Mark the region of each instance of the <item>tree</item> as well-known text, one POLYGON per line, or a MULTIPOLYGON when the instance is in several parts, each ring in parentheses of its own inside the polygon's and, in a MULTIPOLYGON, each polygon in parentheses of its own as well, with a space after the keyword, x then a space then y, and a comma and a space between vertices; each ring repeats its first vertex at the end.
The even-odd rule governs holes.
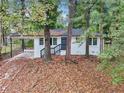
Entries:
POLYGON ((50 39, 50 29, 52 29, 56 27, 57 18, 59 14, 58 9, 57 11, 58 7, 59 4, 57 3, 60 1, 56 0, 46 0, 48 1, 44 0, 39 0, 39 3, 35 3, 35 6, 33 6, 33 20, 34 22, 39 24, 41 29, 43 26, 44 28, 45 44, 45 49, 44 58, 46 62, 47 60, 47 62, 51 60, 52 59, 51 56, 50 39))
POLYGON ((8 4, 8 0, 0 0, 0 60, 2 58, 2 54, 1 53, 4 42, 4 38, 5 34, 4 36, 5 32, 4 30, 7 25, 8 24, 6 24, 8 20, 7 19, 8 13, 7 15, 8 4))
MULTIPOLYGON (((25 16, 25 13, 26 9, 25 4, 25 0, 20 0, 21 2, 21 7, 22 5, 21 10, 22 22, 21 21, 22 30, 21 28, 22 32, 25 32, 23 31, 24 29, 25 16)), ((22 48, 24 52, 24 45, 25 47, 24 43, 24 39, 22 39, 22 48)))
POLYGON ((100 38, 100 52, 104 51, 103 50, 103 30, 104 32, 103 26, 104 22, 103 24, 104 19, 103 15, 104 17, 104 1, 102 0, 100 0, 100 21, 99 26, 100 38))
MULTIPOLYGON (((2 53, 1 55, 2 47, 2 27, 3 29, 2 24, 2 16, 0 16, 0 60, 2 57, 2 53)), ((2 10, 2 6, 3 4, 1 0, 1 2, 1 12, 2 10)))
MULTIPOLYGON (((97 0, 91 2, 93 3, 87 7, 85 11, 85 12, 84 16, 85 14, 86 25, 86 29, 87 33, 89 33, 90 26, 90 22, 91 10, 94 6, 96 4, 97 0)), ((86 34, 86 50, 85 54, 88 58, 89 56, 89 35, 90 34, 86 34)), ((89 3, 90 3, 90 2, 89 1, 89 3)))
POLYGON ((89 56, 89 43, 90 31, 91 33, 90 28, 93 26, 90 26, 92 18, 91 20, 92 11, 94 10, 92 10, 97 2, 97 0, 90 0, 92 1, 86 0, 79 0, 77 6, 76 5, 77 9, 77 12, 75 16, 74 23, 74 29, 75 27, 78 28, 83 28, 84 31, 85 29, 85 34, 86 46, 86 50, 85 54, 88 58, 89 56))
MULTIPOLYGON (((124 9, 124 4, 123 0, 118 0, 114 1, 106 1, 105 3, 109 8, 106 10, 108 11, 110 20, 111 20, 109 24, 110 24, 109 26, 109 30, 108 32, 110 33, 107 33, 107 37, 112 39, 110 40, 112 41, 110 46, 104 49, 103 53, 100 55, 101 63, 99 67, 101 69, 108 73, 110 76, 111 74, 112 79, 112 83, 114 84, 118 84, 123 82, 124 80, 124 74, 123 76, 124 70, 124 65, 123 61, 124 53, 123 54, 124 46, 124 30, 123 32, 124 26, 123 27, 124 21, 123 13, 124 9)), ((107 20, 109 20, 108 18, 107 20)))
POLYGON ((74 17, 75 11, 75 6, 76 0, 69 0, 68 9, 69 7, 69 16, 68 20, 69 18, 68 27, 68 32, 67 41, 66 54, 66 60, 70 60, 71 52, 71 43, 72 33, 73 23, 72 18, 74 17))

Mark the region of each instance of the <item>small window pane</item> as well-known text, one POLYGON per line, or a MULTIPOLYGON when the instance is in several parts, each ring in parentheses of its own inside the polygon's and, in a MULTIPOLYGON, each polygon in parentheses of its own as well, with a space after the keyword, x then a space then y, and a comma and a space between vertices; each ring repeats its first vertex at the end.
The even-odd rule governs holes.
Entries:
POLYGON ((92 38, 89 38, 88 43, 89 41, 89 45, 92 45, 92 38))
POLYGON ((93 38, 93 45, 97 45, 97 38, 93 38))
POLYGON ((43 45, 44 43, 43 38, 40 38, 40 42, 39 40, 40 45, 43 45))
POLYGON ((57 45, 57 38, 53 38, 53 45, 57 45))
POLYGON ((50 45, 52 45, 52 38, 50 38, 50 45))
POLYGON ((78 37, 76 37, 76 41, 79 41, 80 38, 78 37))

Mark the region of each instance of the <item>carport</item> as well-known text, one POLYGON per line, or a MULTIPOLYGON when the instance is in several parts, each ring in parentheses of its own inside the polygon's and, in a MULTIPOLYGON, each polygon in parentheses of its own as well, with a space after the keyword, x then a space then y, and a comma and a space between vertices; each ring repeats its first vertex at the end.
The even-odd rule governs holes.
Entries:
MULTIPOLYGON (((17 33, 12 33, 8 36, 8 40, 10 44, 11 50, 10 54, 12 58, 13 56, 13 46, 14 42, 12 41, 16 40, 20 40, 21 42, 21 49, 23 54, 29 57, 29 56, 33 57, 34 53, 34 49, 33 48, 29 48, 26 46, 26 42, 30 40, 34 41, 32 40, 34 40, 32 36, 24 35, 22 35, 16 32, 17 33)), ((33 42, 33 44, 34 44, 34 43, 33 42)))

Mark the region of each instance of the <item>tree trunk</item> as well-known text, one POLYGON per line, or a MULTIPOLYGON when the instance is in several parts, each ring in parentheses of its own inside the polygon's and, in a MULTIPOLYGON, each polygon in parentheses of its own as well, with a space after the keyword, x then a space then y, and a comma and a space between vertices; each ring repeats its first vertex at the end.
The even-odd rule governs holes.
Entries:
POLYGON ((68 30, 67 42, 66 53, 66 58, 65 56, 66 60, 70 60, 71 54, 71 46, 72 32, 73 24, 72 19, 74 15, 75 11, 75 8, 76 0, 69 0, 69 7, 68 5, 69 11, 69 17, 68 30))
POLYGON ((100 3, 100 22, 99 26, 100 38, 100 52, 104 51, 103 50, 103 42, 104 44, 103 39, 103 16, 104 10, 103 12, 104 4, 103 0, 101 0, 100 3))
POLYGON ((48 26, 46 25, 44 30, 45 42, 45 49, 44 58, 46 62, 51 61, 52 60, 51 56, 51 52, 50 41, 50 31, 48 26))
MULTIPOLYGON (((3 28, 2 23, 3 19, 2 21, 2 16, 0 16, 0 61, 2 58, 2 49, 3 45, 2 38, 3 28)), ((4 2, 2 0, 0 1, 1 5, 1 9, 2 11, 3 4, 4 2)))
POLYGON ((2 50, 3 43, 2 40, 2 18, 0 18, 0 61, 2 58, 2 52, 1 54, 2 50))
MULTIPOLYGON (((71 44, 72 32, 72 22, 70 21, 68 25, 68 32, 67 41, 66 54, 66 60, 70 60, 71 54, 71 44)), ((70 18, 70 20, 71 20, 71 19, 70 18)))
MULTIPOLYGON (((21 5, 22 7, 21 12, 22 22, 21 20, 22 29, 20 33, 23 35, 24 31, 24 25, 25 19, 24 21, 25 15, 25 0, 21 0, 21 5)), ((22 50, 24 53, 24 41, 26 40, 22 39, 22 50)))
MULTIPOLYGON (((25 0, 21 0, 21 8, 22 6, 21 13, 22 19, 21 23, 22 27, 22 31, 25 29, 23 29, 24 23, 25 11, 25 0)), ((22 32, 22 33, 23 33, 24 32, 22 32)))
POLYGON ((86 47, 85 56, 88 57, 89 57, 89 36, 86 36, 86 47))
MULTIPOLYGON (((90 23, 90 9, 87 9, 86 12, 85 16, 86 24, 86 30, 88 34, 89 31, 90 23)), ((88 58, 89 56, 89 35, 87 34, 86 37, 86 50, 85 54, 88 58)))

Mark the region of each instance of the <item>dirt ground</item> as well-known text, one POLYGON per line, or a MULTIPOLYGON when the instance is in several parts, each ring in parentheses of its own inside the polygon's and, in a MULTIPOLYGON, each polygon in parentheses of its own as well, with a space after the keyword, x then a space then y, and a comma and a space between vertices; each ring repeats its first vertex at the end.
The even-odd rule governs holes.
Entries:
POLYGON ((0 93, 124 93, 124 84, 120 85, 112 85, 111 82, 111 78, 107 76, 101 72, 98 72, 96 69, 98 62, 97 58, 93 57, 92 57, 89 59, 88 59, 84 57, 72 57, 73 63, 65 63, 64 61, 64 57, 57 56, 53 58, 54 60, 50 63, 44 63, 42 59, 33 59, 35 60, 29 59, 21 59, 13 61, 8 62, 1 66, 0 69, 0 93), (74 60, 78 60, 78 64, 76 61, 74 60))

